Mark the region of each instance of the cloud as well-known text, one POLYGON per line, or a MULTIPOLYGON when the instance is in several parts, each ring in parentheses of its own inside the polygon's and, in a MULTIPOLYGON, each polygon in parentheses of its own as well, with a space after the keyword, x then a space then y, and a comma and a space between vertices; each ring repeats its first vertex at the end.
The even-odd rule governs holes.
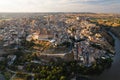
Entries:
POLYGON ((0 0, 0 12, 120 12, 120 10, 117 9, 120 7, 120 1, 118 0, 0 0))

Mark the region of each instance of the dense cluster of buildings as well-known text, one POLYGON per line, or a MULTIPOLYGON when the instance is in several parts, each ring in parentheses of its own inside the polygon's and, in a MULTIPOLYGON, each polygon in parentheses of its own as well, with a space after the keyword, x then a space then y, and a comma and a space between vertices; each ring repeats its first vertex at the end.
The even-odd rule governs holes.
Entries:
POLYGON ((109 50, 109 52, 114 52, 113 48, 106 38, 105 34, 106 35, 109 36, 103 31, 101 27, 89 22, 87 17, 81 17, 80 15, 76 14, 46 14, 42 15, 38 15, 22 17, 16 17, 8 19, 7 18, 3 19, 0 20, 0 60, 1 64, 0 65, 0 69, 4 67, 9 72, 13 74, 14 73, 15 75, 12 76, 11 79, 16 76, 16 75, 19 71, 22 73, 32 76, 32 80, 34 80, 34 75, 35 73, 30 72, 29 74, 26 69, 26 65, 32 64, 39 65, 46 65, 50 66, 52 61, 53 62, 72 61, 76 61, 81 65, 86 66, 88 67, 92 65, 92 63, 96 62, 96 59, 100 58, 104 59, 109 58, 114 55, 110 54, 107 54, 109 50), (6 55, 1 55, 4 54, 7 53, 6 55), (6 62, 6 65, 3 64, 6 62))
MULTIPOLYGON (((95 58, 100 58, 100 57, 105 55, 106 52, 105 49, 99 49, 92 46, 91 47, 91 42, 100 46, 103 44, 108 44, 107 41, 104 36, 101 35, 102 31, 100 27, 88 22, 85 17, 79 17, 78 15, 74 15, 68 16, 70 15, 63 16, 62 14, 60 15, 50 15, 33 17, 23 18, 19 18, 3 21, 1 21, 0 30, 0 38, 3 42, 3 47, 12 47, 13 49, 17 49, 20 47, 22 47, 21 43, 23 40, 30 41, 34 40, 35 41, 48 41, 53 44, 55 45, 59 45, 65 43, 63 42, 68 42, 70 43, 68 53, 70 53, 70 52, 74 54, 74 60, 79 60, 86 64, 91 63, 95 61, 95 58)), ((58 54, 59 52, 55 54, 59 56, 64 55, 63 57, 67 58, 64 56, 68 55, 67 52, 61 54, 58 54)), ((49 52, 44 55, 47 55, 48 53, 48 57, 50 55, 49 52)), ((54 53, 53 56, 54 58, 54 53)))

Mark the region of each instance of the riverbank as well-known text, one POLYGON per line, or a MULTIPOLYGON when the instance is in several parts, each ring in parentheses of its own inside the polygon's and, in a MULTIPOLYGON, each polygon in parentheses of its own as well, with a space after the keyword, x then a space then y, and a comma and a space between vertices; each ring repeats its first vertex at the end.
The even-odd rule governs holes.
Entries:
POLYGON ((120 72, 120 62, 119 64, 120 58, 120 41, 115 35, 110 32, 110 33, 115 40, 115 51, 116 53, 114 57, 113 58, 113 62, 111 67, 103 72, 103 73, 97 76, 92 76, 92 80, 120 80, 120 74, 119 76, 120 72))
POLYGON ((120 27, 111 27, 111 31, 114 35, 120 39, 120 27))

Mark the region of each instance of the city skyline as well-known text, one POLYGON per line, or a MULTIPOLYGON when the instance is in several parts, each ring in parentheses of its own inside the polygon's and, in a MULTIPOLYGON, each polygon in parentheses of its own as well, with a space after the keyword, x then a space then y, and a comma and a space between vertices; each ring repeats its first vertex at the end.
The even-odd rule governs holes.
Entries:
POLYGON ((105 13, 120 13, 120 9, 119 11, 120 5, 120 1, 118 0, 108 0, 110 1, 106 0, 0 0, 0 12, 90 12, 105 13))

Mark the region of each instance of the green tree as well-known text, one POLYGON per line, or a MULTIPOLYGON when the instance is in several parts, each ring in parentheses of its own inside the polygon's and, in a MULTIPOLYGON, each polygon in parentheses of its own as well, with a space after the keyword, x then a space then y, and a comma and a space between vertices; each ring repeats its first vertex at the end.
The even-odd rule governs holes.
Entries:
POLYGON ((60 79, 61 80, 66 80, 66 77, 65 76, 61 76, 60 79))

